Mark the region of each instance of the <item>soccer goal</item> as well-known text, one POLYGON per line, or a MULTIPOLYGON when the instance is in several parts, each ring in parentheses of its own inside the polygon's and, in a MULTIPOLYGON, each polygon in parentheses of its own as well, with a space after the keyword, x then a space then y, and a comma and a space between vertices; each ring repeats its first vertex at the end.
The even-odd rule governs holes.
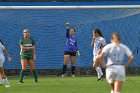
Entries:
MULTIPOLYGON (((93 49, 90 45, 92 37, 92 31, 94 28, 98 28, 102 31, 107 43, 111 42, 110 41, 110 36, 112 32, 119 32, 121 36, 121 42, 129 46, 134 53, 135 57, 135 62, 130 67, 140 67, 139 59, 140 58, 136 56, 140 56, 138 52, 140 44, 140 25, 139 27, 140 19, 140 5, 103 5, 101 6, 0 6, 0 31, 1 31, 0 35, 0 39, 2 39, 8 50, 13 60, 12 65, 7 62, 5 64, 5 69, 20 69, 20 59, 19 52, 20 50, 19 45, 19 41, 23 34, 22 32, 24 28, 30 29, 30 36, 33 37, 36 43, 36 50, 37 54, 36 67, 38 69, 61 69, 63 64, 63 59, 65 43, 66 39, 65 34, 66 32, 65 23, 69 21, 72 27, 76 29, 76 34, 78 38, 78 45, 81 56, 80 58, 76 58, 76 68, 87 68, 88 70, 83 71, 90 71, 92 68, 92 57, 93 57, 92 53, 93 49)), ((70 63, 69 66, 70 68, 70 63)))

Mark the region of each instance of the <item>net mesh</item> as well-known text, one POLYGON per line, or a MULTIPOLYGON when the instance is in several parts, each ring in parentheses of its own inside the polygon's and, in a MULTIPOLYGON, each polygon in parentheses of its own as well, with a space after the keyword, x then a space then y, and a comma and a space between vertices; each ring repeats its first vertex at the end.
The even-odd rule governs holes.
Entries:
MULTIPOLYGON (((139 56, 138 49, 139 49, 140 41, 140 28, 139 24, 140 20, 140 9, 54 9, 46 10, 48 9, 34 10, 22 10, 18 10, 14 9, 16 10, 0 10, 0 31, 1 31, 0 35, 0 39, 1 39, 8 50, 12 58, 12 64, 8 63, 7 58, 4 67, 7 69, 19 69, 21 68, 20 61, 20 51, 19 42, 20 38, 23 38, 23 29, 27 28, 30 29, 30 36, 34 39, 36 43, 36 47, 37 59, 35 63, 37 69, 58 69, 62 68, 63 62, 63 57, 66 38, 65 35, 66 30, 65 29, 65 24, 68 20, 71 24, 71 27, 74 27, 76 30, 76 34, 78 38, 78 45, 81 56, 80 58, 76 58, 76 63, 77 67, 81 68, 84 67, 92 67, 92 57, 93 57, 92 53, 93 49, 90 45, 92 38, 92 29, 97 28, 101 29, 105 38, 107 43, 111 42, 110 41, 110 36, 112 32, 119 32, 121 36, 121 42, 129 46, 132 51, 134 52, 135 56, 135 62, 130 66, 135 67, 140 67, 139 58, 136 56, 139 56)), ((69 66, 67 67, 70 67, 70 63, 69 66)))

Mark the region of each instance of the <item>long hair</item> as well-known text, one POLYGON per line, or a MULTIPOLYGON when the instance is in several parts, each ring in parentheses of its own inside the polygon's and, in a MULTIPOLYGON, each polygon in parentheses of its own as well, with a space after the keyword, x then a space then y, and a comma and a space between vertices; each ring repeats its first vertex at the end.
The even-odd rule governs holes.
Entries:
POLYGON ((0 40, 1 44, 4 45, 1 39, 0 40))
POLYGON ((100 36, 104 38, 104 37, 100 29, 94 29, 94 33, 98 33, 100 36))

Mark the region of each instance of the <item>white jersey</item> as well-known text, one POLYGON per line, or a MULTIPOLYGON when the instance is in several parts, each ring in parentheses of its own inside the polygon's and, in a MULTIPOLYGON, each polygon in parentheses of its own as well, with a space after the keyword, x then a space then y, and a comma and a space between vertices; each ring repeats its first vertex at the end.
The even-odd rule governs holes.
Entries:
POLYGON ((5 57, 4 56, 3 51, 5 48, 1 42, 0 43, 0 62, 4 63, 3 62, 5 61, 5 57))
POLYGON ((94 43, 93 56, 94 54, 93 60, 95 60, 96 56, 99 55, 100 50, 106 45, 105 39, 102 37, 97 37, 94 42, 94 43))
POLYGON ((116 47, 114 43, 110 43, 112 44, 108 44, 103 48, 102 52, 106 53, 104 54, 108 56, 107 64, 110 65, 123 65, 124 63, 124 58, 126 54, 129 58, 130 55, 132 55, 132 53, 130 49, 125 45, 120 43, 119 46, 120 47, 116 47))

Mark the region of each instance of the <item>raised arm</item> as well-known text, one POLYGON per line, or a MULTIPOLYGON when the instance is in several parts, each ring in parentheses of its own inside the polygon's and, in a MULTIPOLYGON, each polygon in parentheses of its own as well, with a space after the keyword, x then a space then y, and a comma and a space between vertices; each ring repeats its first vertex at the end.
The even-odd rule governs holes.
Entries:
POLYGON ((66 33, 66 37, 69 38, 70 25, 70 23, 68 21, 66 24, 66 28, 67 32, 66 33))
POLYGON ((92 47, 94 48, 95 37, 94 39, 93 37, 91 44, 92 47))
POLYGON ((69 28, 65 29, 67 30, 66 35, 67 38, 69 38, 69 28))

